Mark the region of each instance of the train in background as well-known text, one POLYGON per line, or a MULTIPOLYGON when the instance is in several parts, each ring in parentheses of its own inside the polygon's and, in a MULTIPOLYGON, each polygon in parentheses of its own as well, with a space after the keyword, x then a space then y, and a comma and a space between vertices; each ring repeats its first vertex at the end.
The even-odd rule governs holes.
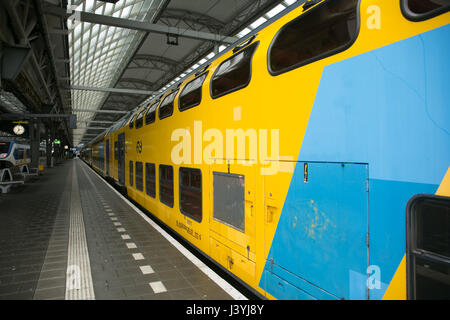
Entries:
POLYGON ((448 0, 322 0, 299 5, 254 35, 209 61, 207 65, 156 99, 123 118, 88 144, 81 157, 100 174, 125 189, 128 196, 234 277, 262 296, 271 299, 450 299, 450 107, 449 75, 450 71, 450 17, 448 0), (239 158, 239 146, 246 147, 239 158))
MULTIPOLYGON (((24 173, 25 174, 30 173, 31 153, 30 145, 22 142, 11 140, 0 140, 0 182, 12 181, 15 175, 24 173)), ((38 166, 39 172, 42 172, 46 166, 46 149, 43 147, 39 147, 39 164, 38 166)))

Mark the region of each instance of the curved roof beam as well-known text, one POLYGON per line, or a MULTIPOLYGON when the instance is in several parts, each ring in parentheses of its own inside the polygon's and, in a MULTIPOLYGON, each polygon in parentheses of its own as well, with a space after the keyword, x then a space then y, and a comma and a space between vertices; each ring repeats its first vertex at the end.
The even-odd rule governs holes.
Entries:
POLYGON ((140 69, 144 68, 148 69, 157 70, 165 72, 169 72, 180 63, 177 61, 163 57, 154 55, 139 54, 134 56, 127 69, 140 69))
POLYGON ((142 90, 151 89, 154 85, 155 84, 146 80, 134 78, 121 78, 118 83, 120 86, 125 88, 142 89, 142 90))
POLYGON ((217 19, 207 15, 182 9, 167 9, 162 12, 160 17, 160 21, 165 24, 169 26, 177 26, 179 23, 181 21, 188 25, 190 29, 198 31, 205 28, 212 32, 218 32, 224 28, 226 24, 223 22, 217 19), (177 20, 177 23, 172 23, 168 20, 177 20))

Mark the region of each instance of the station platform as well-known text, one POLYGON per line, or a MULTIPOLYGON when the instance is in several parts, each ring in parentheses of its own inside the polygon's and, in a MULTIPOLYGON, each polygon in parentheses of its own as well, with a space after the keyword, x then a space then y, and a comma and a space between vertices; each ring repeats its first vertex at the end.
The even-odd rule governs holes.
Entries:
POLYGON ((244 296, 191 253, 101 178, 81 160, 75 158, 48 170, 35 182, 14 188, 9 194, 0 194, 0 300, 10 299, 23 300, 115 300, 119 299, 146 300, 246 300, 244 296))

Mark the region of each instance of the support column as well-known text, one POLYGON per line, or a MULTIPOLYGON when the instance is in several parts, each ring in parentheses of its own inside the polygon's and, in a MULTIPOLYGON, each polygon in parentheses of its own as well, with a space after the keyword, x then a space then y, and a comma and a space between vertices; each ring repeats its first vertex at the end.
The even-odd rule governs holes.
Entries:
POLYGON ((39 158, 40 136, 40 122, 37 120, 31 120, 30 123, 30 139, 31 159, 31 163, 30 167, 33 168, 38 168, 39 162, 39 158))
MULTIPOLYGON (((52 137, 51 130, 48 125, 46 128, 46 163, 48 168, 51 168, 52 166, 52 144, 53 142, 52 137)), ((51 121, 49 125, 53 126, 52 122, 51 121)))

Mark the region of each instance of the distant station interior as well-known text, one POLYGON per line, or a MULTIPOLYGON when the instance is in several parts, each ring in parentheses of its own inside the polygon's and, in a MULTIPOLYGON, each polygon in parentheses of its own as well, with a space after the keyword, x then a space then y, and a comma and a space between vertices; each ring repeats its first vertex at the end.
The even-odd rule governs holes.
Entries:
POLYGON ((450 0, 0 0, 0 300, 382 300, 450 299, 450 92, 448 88, 450 69, 450 0))

